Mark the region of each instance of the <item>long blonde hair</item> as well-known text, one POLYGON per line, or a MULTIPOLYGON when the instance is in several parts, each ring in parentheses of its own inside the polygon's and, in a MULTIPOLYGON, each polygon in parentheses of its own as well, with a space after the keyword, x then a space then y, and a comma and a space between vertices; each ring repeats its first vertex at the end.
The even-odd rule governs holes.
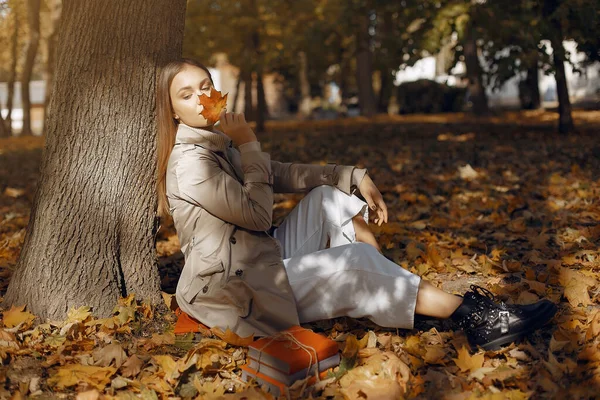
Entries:
POLYGON ((192 59, 183 58, 169 63, 163 67, 158 78, 156 104, 157 128, 157 152, 158 156, 157 171, 157 175, 158 215, 162 218, 169 216, 169 205, 166 193, 166 174, 169 158, 173 149, 178 125, 178 121, 174 117, 172 104, 170 96, 170 86, 175 76, 187 65, 195 66, 202 69, 207 73, 212 83, 212 77, 207 67, 200 63, 192 59))

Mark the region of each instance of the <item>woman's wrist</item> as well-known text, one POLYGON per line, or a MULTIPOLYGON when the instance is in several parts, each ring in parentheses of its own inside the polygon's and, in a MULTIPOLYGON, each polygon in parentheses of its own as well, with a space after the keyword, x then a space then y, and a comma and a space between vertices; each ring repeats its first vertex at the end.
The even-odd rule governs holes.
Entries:
POLYGON ((259 152, 261 151, 261 147, 260 143, 256 140, 252 141, 249 141, 239 145, 238 148, 241 154, 242 153, 253 151, 257 151, 259 152))

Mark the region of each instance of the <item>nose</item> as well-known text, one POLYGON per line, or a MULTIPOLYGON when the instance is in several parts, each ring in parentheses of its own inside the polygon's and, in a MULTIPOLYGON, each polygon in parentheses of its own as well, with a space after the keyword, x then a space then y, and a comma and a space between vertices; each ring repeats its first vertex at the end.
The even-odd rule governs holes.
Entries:
POLYGON ((197 95, 197 104, 200 105, 201 105, 200 99, 200 95, 197 95))

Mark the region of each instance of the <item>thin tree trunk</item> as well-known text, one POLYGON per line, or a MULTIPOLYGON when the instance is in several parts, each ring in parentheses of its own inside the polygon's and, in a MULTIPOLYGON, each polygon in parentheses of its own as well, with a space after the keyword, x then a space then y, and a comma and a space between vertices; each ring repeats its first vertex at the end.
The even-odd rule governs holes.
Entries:
POLYGON ((372 81, 372 56, 370 48, 369 27, 370 22, 368 13, 365 11, 360 17, 360 21, 358 31, 356 35, 356 43, 357 47, 356 54, 356 76, 358 89, 359 103, 362 116, 373 116, 376 112, 376 104, 372 81))
MULTIPOLYGON (((7 122, 6 120, 0 112, 0 138, 8 137, 10 136, 10 132, 8 129, 7 122)), ((2 109, 2 105, 0 101, 0 110, 2 109)))
POLYGON ((20 135, 32 135, 31 124, 30 82, 39 45, 40 31, 40 20, 39 16, 41 0, 27 0, 28 32, 28 39, 26 53, 26 57, 21 80, 21 98, 23 113, 23 127, 20 135))
POLYGON ((529 110, 539 109, 541 105, 541 100, 539 88, 539 72, 537 66, 528 68, 526 72, 526 77, 519 84, 519 97, 522 109, 529 110))
POLYGON ((235 94, 233 99, 233 103, 231 112, 236 112, 236 109, 239 98, 241 79, 242 81, 241 75, 242 75, 240 70, 240 74, 239 72, 236 82, 235 90, 235 94))
POLYGON ((306 53, 304 51, 300 51, 298 54, 299 69, 298 78, 300 86, 300 92, 301 96, 299 108, 299 118, 309 118, 311 114, 311 105, 310 84, 308 79, 307 70, 308 69, 306 53))
POLYGON ((476 42, 475 29, 470 22, 463 47, 463 49, 465 60, 467 79, 468 77, 468 86, 469 96, 472 103, 472 111, 477 115, 482 115, 489 112, 488 102, 482 77, 482 71, 478 56, 478 48, 476 42))
POLYGON ((155 119, 150 117, 154 111, 157 68, 181 56, 185 16, 186 0, 149 0, 141 4, 119 1, 87 0, 64 2, 62 27, 59 33, 55 84, 47 124, 46 143, 39 181, 21 254, 4 299, 4 306, 27 304, 30 311, 43 319, 63 319, 70 307, 91 306, 95 316, 110 316, 119 296, 135 294, 136 298, 155 304, 162 302, 154 242, 157 229, 155 179, 151 172, 156 164, 155 119))
POLYGON ((7 85, 7 107, 8 113, 6 119, 7 126, 10 134, 12 135, 12 116, 15 88, 15 84, 17 77, 18 46, 19 26, 19 10, 16 6, 13 10, 13 31, 11 37, 11 48, 10 69, 7 85))
MULTIPOLYGON (((47 40, 47 58, 46 71, 44 109, 44 121, 48 120, 47 119, 49 107, 48 107, 52 94, 52 90, 54 79, 54 70, 57 33, 60 25, 61 7, 61 1, 55 0, 49 3, 50 10, 51 32, 47 40)), ((46 127, 45 122, 41 133, 45 132, 46 127)))
POLYGON ((558 109, 559 115, 559 133, 566 134, 574 130, 574 125, 572 117, 572 109, 569 96, 564 64, 565 60, 564 49, 561 42, 552 42, 553 52, 553 60, 556 70, 555 75, 559 105, 558 109))
POLYGON ((243 77, 244 85, 244 113, 247 121, 255 121, 253 102, 253 84, 252 73, 248 70, 249 71, 244 70, 244 79, 243 77))
POLYGON ((393 84, 392 73, 391 69, 387 68, 383 68, 380 72, 381 80, 381 85, 378 98, 378 111, 381 113, 387 113, 388 111, 389 104, 393 89, 393 84))
POLYGON ((258 132, 265 132, 265 121, 268 115, 268 110, 265 96, 262 71, 260 69, 257 73, 257 112, 256 128, 258 132))

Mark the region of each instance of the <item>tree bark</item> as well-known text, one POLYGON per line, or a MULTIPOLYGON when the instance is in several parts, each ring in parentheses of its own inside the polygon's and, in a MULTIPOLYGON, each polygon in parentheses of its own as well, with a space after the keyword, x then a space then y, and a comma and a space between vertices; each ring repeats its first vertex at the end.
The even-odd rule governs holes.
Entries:
POLYGON ((236 82, 235 90, 235 94, 233 99, 233 103, 231 112, 236 112, 236 109, 239 98, 241 80, 241 70, 240 73, 238 75, 236 82))
POLYGON ((252 74, 250 70, 243 70, 244 92, 244 113, 247 121, 255 121, 254 109, 253 104, 253 83, 252 74))
POLYGON ((559 105, 558 109, 559 115, 559 133, 566 134, 574 130, 574 125, 572 117, 572 109, 569 97, 564 64, 565 60, 564 49, 562 43, 558 41, 559 42, 552 42, 553 52, 553 61, 556 69, 555 76, 557 89, 557 93, 559 105))
POLYGON ((16 6, 13 10, 13 30, 11 38, 11 51, 10 72, 7 84, 7 109, 8 111, 6 119, 7 127, 10 135, 12 135, 12 114, 15 88, 15 84, 17 77, 18 44, 19 28, 20 24, 19 23, 20 16, 19 15, 19 10, 16 6))
POLYGON ((299 117, 305 119, 310 117, 311 113, 311 100, 310 85, 307 73, 308 67, 306 54, 303 50, 298 53, 298 60, 299 64, 298 77, 300 88, 300 93, 301 97, 298 112, 299 110, 299 117))
POLYGON ((387 68, 383 68, 380 72, 381 80, 381 85, 378 98, 378 111, 381 113, 387 113, 388 111, 389 104, 393 89, 393 84, 392 73, 391 69, 387 68))
POLYGON ((519 97, 522 109, 527 110, 533 110, 541 108, 541 100, 539 88, 539 72, 536 64, 536 66, 527 69, 525 79, 521 80, 518 85, 519 91, 519 97))
POLYGON ((23 125, 21 135, 32 135, 31 124, 30 82, 39 45, 40 31, 40 19, 39 17, 41 0, 27 0, 28 37, 25 63, 23 69, 21 81, 21 100, 23 112, 23 125))
POLYGON ((477 115, 482 115, 489 112, 488 102, 482 77, 482 71, 478 56, 478 48, 476 42, 475 29, 471 24, 467 29, 467 35, 464 42, 463 49, 465 60, 467 79, 468 77, 468 86, 469 96, 472 103, 472 112, 477 115))
POLYGON ((52 94, 52 89, 54 81, 54 70, 56 48, 57 34, 60 25, 61 7, 61 2, 57 0, 49 2, 50 14, 51 32, 47 40, 46 46, 47 48, 47 58, 45 82, 46 91, 45 89, 44 110, 44 125, 42 131, 43 134, 46 128, 45 121, 47 121, 48 111, 48 107, 52 94))
POLYGON ((134 293, 138 299, 156 304, 161 301, 154 243, 157 230, 155 180, 156 149, 155 92, 158 67, 181 56, 186 0, 149 0, 144 3, 98 0, 64 2, 62 23, 59 34, 55 84, 47 124, 46 146, 41 166, 39 183, 19 260, 4 300, 4 306, 26 304, 31 312, 42 318, 63 319, 70 307, 91 306, 95 315, 110 316, 118 297, 134 293))
POLYGON ((265 121, 268 115, 268 111, 266 101, 264 89, 263 80, 262 70, 257 71, 257 105, 256 112, 257 116, 256 123, 256 128, 258 132, 265 132, 265 121))
POLYGON ((372 56, 370 48, 369 27, 370 22, 368 13, 361 13, 359 26, 356 38, 356 75, 361 115, 368 116, 373 116, 376 112, 376 104, 372 81, 372 56))

